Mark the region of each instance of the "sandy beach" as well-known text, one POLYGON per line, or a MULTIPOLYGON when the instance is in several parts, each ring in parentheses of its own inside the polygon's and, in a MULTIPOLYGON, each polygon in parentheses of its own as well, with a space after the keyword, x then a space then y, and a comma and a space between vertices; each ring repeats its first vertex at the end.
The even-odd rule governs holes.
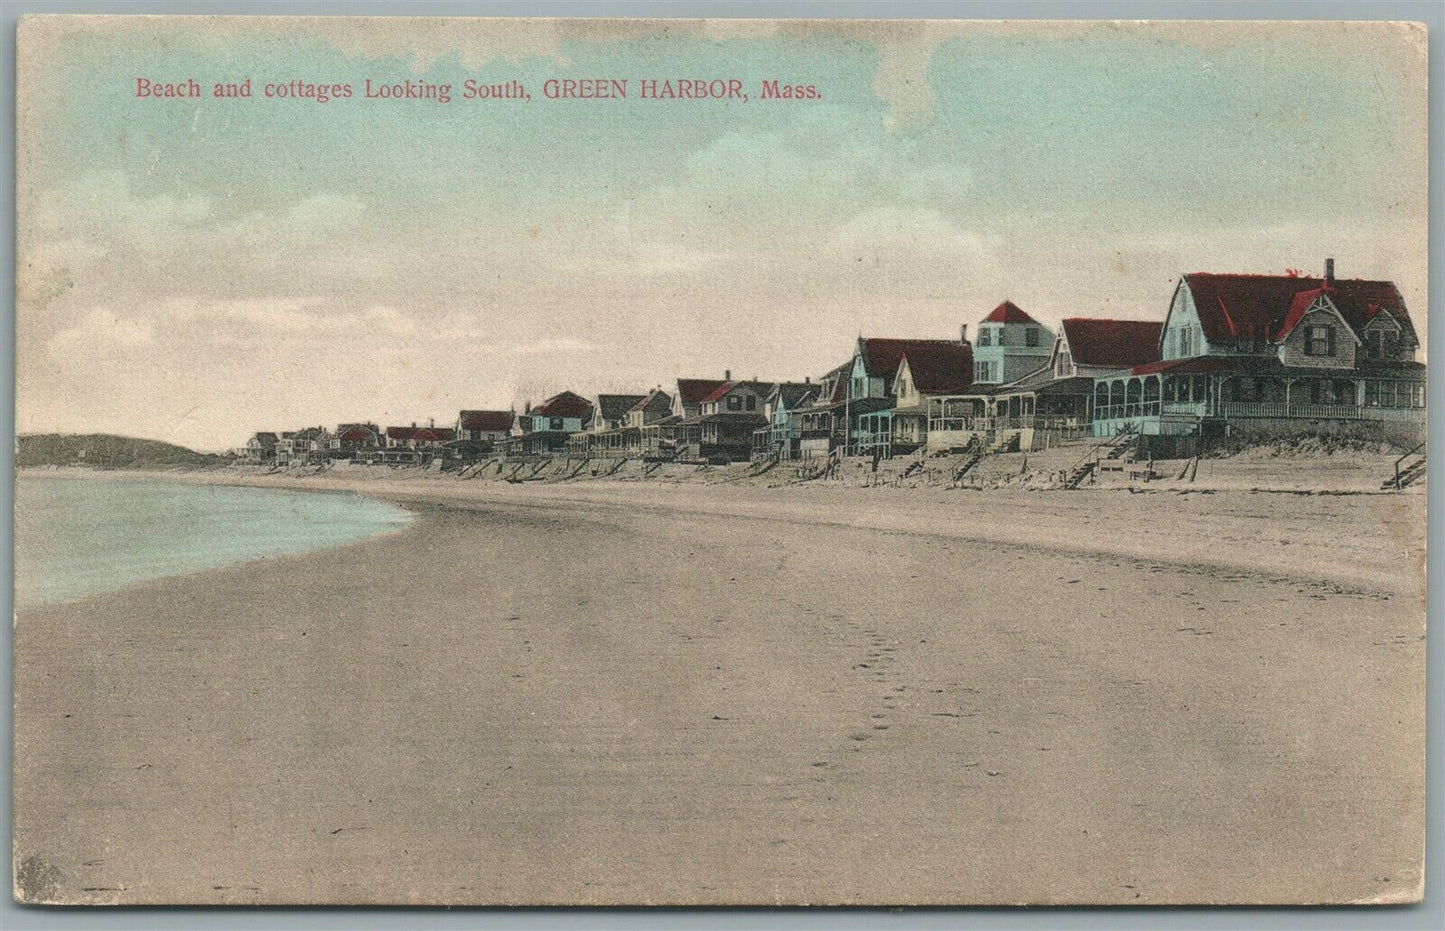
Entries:
POLYGON ((1303 495, 1169 486, 1065 492, 603 483, 540 486, 325 477, 248 480, 320 489, 360 489, 418 512, 406 531, 342 547, 161 580, 18 617, 16 645, 16 857, 27 899, 95 903, 1097 903, 1402 901, 1419 894, 1424 847, 1424 495, 1303 495))

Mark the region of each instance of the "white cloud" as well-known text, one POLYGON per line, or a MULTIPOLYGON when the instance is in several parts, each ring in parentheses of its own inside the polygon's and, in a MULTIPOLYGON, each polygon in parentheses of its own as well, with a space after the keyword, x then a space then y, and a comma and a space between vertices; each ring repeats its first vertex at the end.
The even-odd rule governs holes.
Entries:
POLYGON ((75 325, 56 334, 49 342, 48 349, 57 360, 63 362, 77 358, 102 359, 114 355, 117 349, 125 351, 152 347, 156 342, 156 330, 148 320, 125 317, 105 307, 95 307, 75 325))

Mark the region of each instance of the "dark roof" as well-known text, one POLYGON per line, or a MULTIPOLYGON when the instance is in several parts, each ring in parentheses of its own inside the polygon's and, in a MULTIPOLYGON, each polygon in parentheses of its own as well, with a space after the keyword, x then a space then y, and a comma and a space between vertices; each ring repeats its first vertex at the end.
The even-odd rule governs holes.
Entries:
POLYGON ((1135 366, 1131 370, 1132 375, 1145 375, 1162 373, 1173 374, 1201 374, 1221 371, 1233 368, 1231 360, 1225 357, 1202 356, 1161 361, 1135 366))
POLYGON ((859 347, 863 357, 865 370, 870 377, 883 377, 891 379, 896 373, 904 354, 910 351, 919 351, 938 346, 961 345, 960 341, 950 340, 920 340, 859 337, 859 347))
POLYGON ((529 412, 533 415, 548 417, 580 418, 585 419, 590 416, 592 409, 591 403, 584 398, 570 391, 563 391, 541 403, 529 412))
POLYGON ((598 394, 596 407, 601 419, 605 421, 612 421, 621 420, 630 409, 647 399, 647 395, 598 394))
POLYGON ((766 423, 767 419, 763 414, 756 412, 723 412, 703 415, 699 422, 710 422, 743 423, 747 422, 758 423, 766 423))
POLYGON ((1062 321, 1064 333, 1072 359, 1078 365, 1112 368, 1125 368, 1157 361, 1160 356, 1160 336, 1163 323, 1151 321, 1117 320, 1092 318, 1068 318, 1062 321))
POLYGON ((514 422, 515 416, 513 411, 462 410, 459 415, 459 422, 462 430, 492 432, 505 432, 510 430, 514 422))
POLYGON ((950 394, 965 391, 973 384, 973 354, 971 345, 950 342, 937 345, 922 346, 909 349, 904 354, 915 386, 920 393, 931 394, 950 394))
POLYGON ((654 389, 630 408, 630 412, 645 411, 649 409, 658 410, 669 410, 671 406, 671 396, 659 389, 654 389))
POLYGON ((1036 320, 1012 302, 1006 300, 995 308, 981 323, 1029 324, 1038 324, 1036 320))
POLYGON ((255 439, 263 443, 268 442, 268 441, 274 443, 278 438, 276 432, 266 432, 257 432, 254 436, 255 439))
MULTIPOLYGON (((1403 299, 1393 282, 1356 279, 1336 279, 1328 282, 1321 278, 1266 275, 1225 274, 1197 272, 1185 275, 1206 338, 1214 343, 1230 342, 1241 335, 1252 335, 1262 330, 1266 338, 1277 341, 1287 335, 1294 323, 1288 323, 1298 299, 1304 293, 1326 293, 1358 337, 1363 335, 1364 326, 1381 310, 1387 310, 1402 328, 1402 335, 1413 347, 1419 344, 1403 299)), ((1307 301, 1294 320, 1309 306, 1307 301)))
POLYGON ((345 442, 355 442, 367 440, 375 438, 375 433, 368 429, 361 427, 353 427, 342 432, 338 437, 339 440, 345 442))
POLYGON ((738 387, 751 387, 758 394, 764 397, 770 394, 775 386, 773 383, 751 380, 749 381, 726 381, 719 384, 717 388, 701 399, 701 403, 711 403, 719 401, 738 387))
POLYGON ((727 380, 699 379, 685 379, 679 378, 677 382, 678 394, 683 404, 697 404, 702 403, 703 399, 714 392, 720 387, 727 384, 727 380))
POLYGON ((791 409, 799 406, 817 395, 819 389, 818 385, 810 382, 796 383, 783 382, 777 384, 769 395, 770 399, 775 396, 779 398, 784 408, 791 409))
POLYGON ((410 440, 444 442, 456 439, 456 430, 449 428, 425 427, 404 427, 396 426, 387 428, 386 432, 389 438, 400 440, 410 440))

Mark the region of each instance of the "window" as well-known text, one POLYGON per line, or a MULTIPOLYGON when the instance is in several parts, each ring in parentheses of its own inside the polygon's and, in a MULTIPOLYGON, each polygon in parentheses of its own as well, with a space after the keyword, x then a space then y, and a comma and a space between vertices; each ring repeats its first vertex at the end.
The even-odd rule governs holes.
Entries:
POLYGON ((1033 327, 1028 327, 1025 331, 1025 347, 1038 347, 1040 339, 1038 328, 1033 327))
POLYGON ((1425 389, 1426 387, 1424 383, 1411 383, 1411 398, 1413 407, 1421 409, 1425 408, 1425 389))
POLYGON ((554 431, 560 431, 564 429, 564 422, 563 418, 557 417, 550 418, 550 429, 554 431))
POLYGON ((1383 346, 1382 339, 1382 333, 1377 330, 1372 330, 1366 334, 1365 346, 1366 344, 1366 355, 1368 359, 1381 359, 1383 346))
POLYGON ((749 411, 755 411, 757 406, 757 399, 753 396, 748 396, 746 399, 746 409, 749 411))
POLYGON ((1376 381, 1365 381, 1364 406, 1369 407, 1380 407, 1380 384, 1376 381))
POLYGON ((1335 356, 1335 327, 1326 325, 1312 325, 1305 328, 1305 355, 1319 357, 1335 356))
POLYGON ((743 410, 743 397, 736 395, 731 395, 727 397, 727 410, 735 412, 743 410))
POLYGON ((993 345, 993 332, 991 327, 980 327, 979 334, 979 340, 978 345, 984 347, 993 345))
POLYGON ((1192 330, 1188 328, 1181 328, 1177 330, 1177 355, 1182 358, 1191 356, 1193 354, 1192 347, 1192 330))
POLYGON ((1056 361, 1055 371, 1057 376, 1062 377, 1066 377, 1070 374, 1071 362, 1069 353, 1062 348, 1058 353, 1056 361))

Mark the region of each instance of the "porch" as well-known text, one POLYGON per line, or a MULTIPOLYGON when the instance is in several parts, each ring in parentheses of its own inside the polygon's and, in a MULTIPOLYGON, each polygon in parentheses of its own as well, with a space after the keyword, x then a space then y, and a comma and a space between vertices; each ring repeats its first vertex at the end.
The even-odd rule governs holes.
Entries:
POLYGON ((1151 373, 1103 378, 1095 381, 1093 435, 1108 436, 1131 430, 1154 435, 1185 435, 1196 431, 1201 421, 1212 417, 1228 422, 1251 421, 1258 427, 1262 421, 1424 423, 1425 391, 1424 379, 1365 378, 1316 373, 1265 374, 1232 372, 1202 373, 1151 373))

